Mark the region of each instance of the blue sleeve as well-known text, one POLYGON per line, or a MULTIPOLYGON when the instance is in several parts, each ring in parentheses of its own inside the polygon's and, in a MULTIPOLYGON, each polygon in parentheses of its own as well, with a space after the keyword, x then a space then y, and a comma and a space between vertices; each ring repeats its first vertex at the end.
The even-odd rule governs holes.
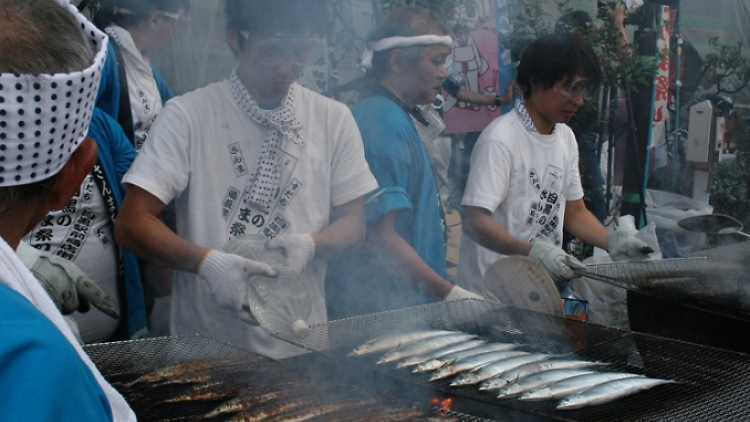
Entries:
POLYGON ((97 95, 96 106, 116 120, 119 112, 120 92, 120 87, 116 53, 111 40, 108 42, 107 55, 102 71, 100 86, 97 95))
POLYGON ((137 155, 136 151, 117 122, 99 108, 95 108, 92 117, 87 136, 96 141, 98 149, 98 156, 105 167, 105 171, 110 171, 115 180, 112 180, 112 184, 117 186, 122 194, 122 188, 119 183, 127 171, 137 155))
POLYGON ((404 187, 397 185, 392 185, 385 188, 381 180, 388 179, 398 179, 397 172, 388 171, 394 167, 388 165, 387 160, 373 160, 368 162, 372 171, 378 182, 380 188, 365 197, 365 215, 368 226, 372 226, 385 215, 395 211, 412 211, 412 201, 404 187), (382 179, 379 171, 374 169, 375 166, 383 168, 382 179))
POLYGON ((137 156, 137 152, 126 136, 123 130, 115 120, 105 115, 105 118, 110 129, 111 137, 111 148, 114 165, 115 174, 117 178, 118 186, 125 174, 128 170, 137 156))
POLYGON ((113 421, 112 412, 105 394, 89 369, 72 346, 57 328, 25 298, 5 285, 0 284, 0 358, 3 367, 0 373, 0 414, 4 421, 44 422, 113 421))
POLYGON ((411 168, 409 161, 410 154, 403 140, 411 136, 419 136, 409 118, 398 106, 383 98, 372 97, 362 101, 352 110, 361 132, 368 164, 378 183, 379 189, 365 197, 366 204, 365 211, 368 224, 373 224, 388 213, 395 211, 412 211, 413 203, 408 193, 411 168))
POLYGON ((161 97, 162 105, 164 104, 175 96, 174 92, 170 88, 165 80, 156 67, 152 65, 152 68, 157 87, 161 97))

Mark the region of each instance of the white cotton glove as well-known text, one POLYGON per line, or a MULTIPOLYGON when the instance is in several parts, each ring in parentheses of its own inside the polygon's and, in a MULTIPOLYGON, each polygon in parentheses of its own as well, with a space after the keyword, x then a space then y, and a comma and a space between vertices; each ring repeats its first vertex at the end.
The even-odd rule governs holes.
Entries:
POLYGON ((279 271, 266 263, 255 261, 236 255, 215 250, 211 250, 203 259, 198 269, 198 275, 207 282, 214 299, 219 306, 237 312, 244 321, 253 324, 258 323, 246 307, 247 299, 248 284, 253 276, 259 275, 273 278, 278 276, 279 271))
POLYGON ((445 297, 443 301, 451 301, 467 299, 478 299, 483 300, 484 298, 479 295, 464 289, 456 285, 450 290, 449 294, 445 297))
POLYGON ((642 260, 649 259, 649 254, 655 251, 654 249, 641 240, 635 237, 635 234, 627 230, 621 230, 619 229, 610 233, 607 243, 607 247, 609 254, 613 261, 642 260))
POLYGON ((553 281, 560 287, 559 282, 566 281, 576 277, 574 270, 585 268, 584 264, 574 257, 566 253, 560 248, 551 243, 545 236, 538 236, 533 242, 528 257, 533 259, 542 265, 545 270, 549 273, 553 281))
POLYGON ((313 257, 315 253, 315 243, 310 234, 290 234, 289 235, 279 236, 268 240, 265 245, 266 249, 273 250, 280 249, 287 259, 288 264, 295 272, 298 276, 302 272, 308 263, 313 257))
POLYGON ((25 265, 40 282, 56 306, 62 314, 70 314, 76 311, 87 312, 92 305, 113 318, 120 318, 119 304, 85 274, 73 262, 48 252, 41 251, 21 241, 17 249, 17 254, 25 265))

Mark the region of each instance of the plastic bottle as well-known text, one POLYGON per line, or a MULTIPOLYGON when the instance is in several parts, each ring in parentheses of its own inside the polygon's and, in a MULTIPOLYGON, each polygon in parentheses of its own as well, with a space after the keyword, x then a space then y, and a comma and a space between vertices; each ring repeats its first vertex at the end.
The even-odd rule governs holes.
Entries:
POLYGON ((262 276, 252 276, 249 281, 245 304, 260 325, 271 332, 276 332, 286 335, 290 334, 303 341, 309 334, 310 330, 307 321, 310 317, 312 310, 312 294, 304 282, 287 263, 286 258, 280 250, 269 250, 264 247, 268 238, 260 234, 238 236, 231 240, 225 248, 226 252, 236 254, 252 260, 264 262, 278 269, 280 273, 277 278, 270 278, 262 276))

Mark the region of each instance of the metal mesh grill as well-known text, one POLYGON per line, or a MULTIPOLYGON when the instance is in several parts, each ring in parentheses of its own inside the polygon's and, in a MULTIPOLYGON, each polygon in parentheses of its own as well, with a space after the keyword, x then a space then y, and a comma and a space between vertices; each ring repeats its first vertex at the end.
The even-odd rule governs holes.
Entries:
POLYGON ((733 245, 699 252, 688 258, 629 262, 621 262, 587 265, 585 269, 579 271, 578 275, 598 280, 637 292, 666 299, 680 304, 705 310, 735 318, 750 320, 750 242, 743 242, 733 245))
MULTIPOLYGON (((209 416, 216 409, 232 400, 240 399, 252 418, 240 420, 297 420, 296 412, 327 411, 320 418, 309 420, 346 421, 405 421, 432 420, 435 415, 445 415, 439 421, 483 422, 491 420, 442 411, 428 403, 423 395, 412 396, 388 392, 382 392, 369 388, 371 378, 348 379, 340 376, 340 370, 326 355, 308 354, 279 362, 235 347, 230 344, 196 336, 151 338, 142 340, 89 345, 84 348, 105 377, 123 394, 141 422, 192 421, 230 421, 240 410, 209 416), (195 392, 211 390, 216 397, 175 401, 195 392), (171 372, 159 381, 152 379, 140 382, 142 375, 150 376, 167 369, 171 372)), ((389 387, 399 392, 401 386, 389 387)))
POLYGON ((750 265, 750 242, 739 242, 735 243, 692 253, 689 257, 705 257, 716 261, 744 266, 750 265))
POLYGON ((302 343, 290 337, 285 340, 333 357, 346 364, 458 397, 455 410, 481 417, 516 412, 557 420, 596 421, 626 420, 631 421, 681 421, 690 420, 733 421, 750 418, 750 356, 652 336, 602 327, 553 317, 519 309, 505 308, 488 301, 470 300, 439 303, 328 322, 314 326, 310 336, 302 343), (453 329, 477 334, 491 341, 522 343, 525 351, 562 354, 571 357, 607 362, 607 370, 635 373, 678 381, 607 404, 573 411, 559 411, 554 409, 556 403, 546 402, 527 403, 516 400, 499 401, 491 394, 482 393, 475 387, 452 388, 445 382, 430 382, 426 374, 416 374, 387 365, 375 365, 377 357, 353 358, 345 357, 353 348, 373 338, 400 330, 426 328, 453 329))
POLYGON ((144 340, 91 344, 83 347, 105 377, 131 377, 146 373, 157 368, 184 362, 199 361, 210 361, 224 359, 245 359, 251 362, 269 359, 244 350, 227 343, 221 342, 197 335, 189 336, 152 338, 144 340))

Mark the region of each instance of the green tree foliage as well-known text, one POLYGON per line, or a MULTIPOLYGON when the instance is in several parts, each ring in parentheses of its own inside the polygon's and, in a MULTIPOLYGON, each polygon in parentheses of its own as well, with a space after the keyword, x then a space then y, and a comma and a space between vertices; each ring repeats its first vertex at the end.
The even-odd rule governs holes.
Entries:
MULTIPOLYGON (((750 131, 742 111, 735 109, 727 118, 727 139, 736 144, 736 159, 727 163, 720 163, 715 165, 712 172, 711 203, 716 213, 726 214, 735 217, 746 226, 750 225, 750 131)), ((747 99, 750 79, 750 61, 740 42, 733 44, 723 44, 715 37, 709 41, 712 51, 704 56, 702 69, 704 74, 711 75, 719 94, 731 94, 734 98, 747 99)))
POLYGON ((705 55, 702 68, 703 74, 711 73, 713 82, 717 85, 717 94, 736 94, 744 91, 750 81, 750 60, 743 48, 742 42, 738 42, 734 44, 722 44, 717 37, 709 39, 709 45, 713 51, 705 55))
POLYGON ((728 117, 727 136, 730 141, 736 142, 737 150, 736 157, 732 162, 719 163, 714 166, 712 173, 712 180, 710 201, 715 213, 730 215, 742 222, 744 226, 750 226, 750 129, 745 120, 741 110, 736 110, 728 117))

